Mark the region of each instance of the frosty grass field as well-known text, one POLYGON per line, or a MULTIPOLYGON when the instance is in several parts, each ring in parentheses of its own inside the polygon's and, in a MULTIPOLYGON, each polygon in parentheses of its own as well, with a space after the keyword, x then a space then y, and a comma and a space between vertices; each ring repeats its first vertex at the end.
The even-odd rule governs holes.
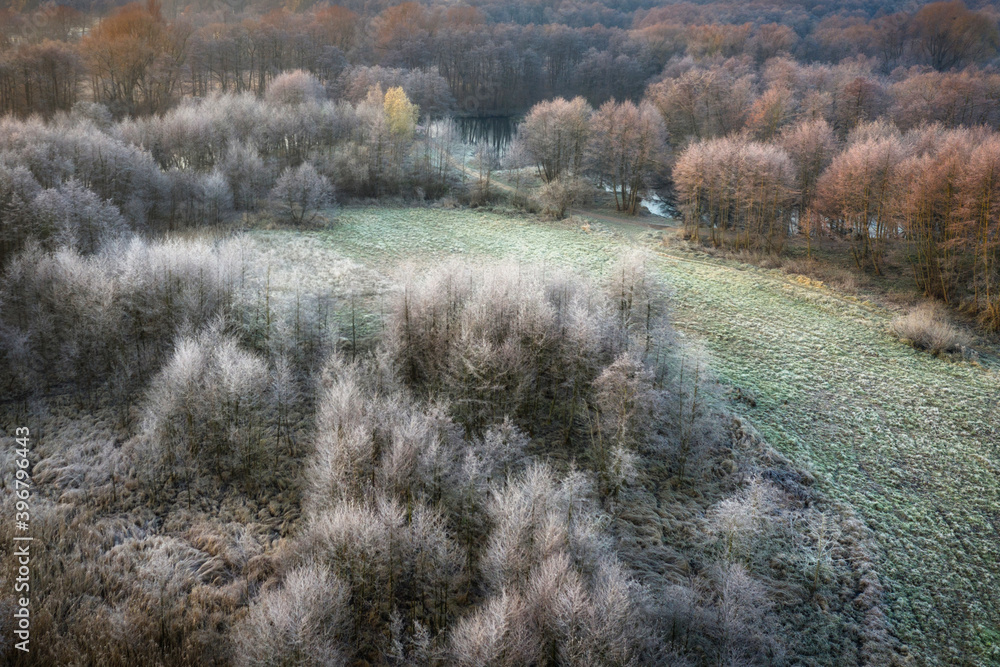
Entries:
MULTIPOLYGON (((890 593, 889 606, 896 631, 923 664, 1000 664, 1000 375, 996 363, 948 362, 914 350, 886 333, 893 313, 800 278, 657 247, 649 262, 672 288, 675 325, 687 336, 702 340, 722 381, 755 397, 756 406, 734 401, 732 409, 747 418, 778 450, 814 471, 826 491, 862 514, 884 550, 880 570, 890 593)), ((354 289, 361 303, 377 314, 379 298, 401 271, 414 271, 452 257, 505 259, 600 274, 632 245, 650 242, 641 228, 538 222, 528 218, 467 211, 365 208, 343 210, 333 228, 309 232, 255 231, 254 242, 268 254, 274 295, 324 291, 333 284, 354 289)))

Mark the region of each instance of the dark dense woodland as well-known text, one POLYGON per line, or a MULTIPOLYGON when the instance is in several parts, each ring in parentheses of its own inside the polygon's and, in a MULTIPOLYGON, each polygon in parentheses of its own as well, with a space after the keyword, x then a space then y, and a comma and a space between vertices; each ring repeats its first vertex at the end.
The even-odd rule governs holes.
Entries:
MULTIPOLYGON (((672 333, 667 289, 646 273, 642 256, 626 258, 602 280, 521 266, 451 267, 401 280, 373 303, 335 292, 278 304, 251 241, 228 233, 233 227, 335 225, 336 203, 454 199, 468 205, 501 204, 558 218, 605 186, 628 215, 654 187, 675 201, 690 241, 772 255, 794 244, 843 255, 872 276, 905 266, 919 290, 974 315, 985 330, 1000 330, 1000 13, 989 3, 677 3, 473 2, 467 5, 369 2, 49 2, 20 1, 0 12, 0 413, 5 427, 28 415, 44 425, 33 455, 35 540, 47 546, 34 571, 33 653, 15 653, 11 640, 13 558, 0 561, 0 654, 14 665, 657 665, 904 664, 911 660, 886 618, 876 550, 864 524, 816 490, 812 476, 783 458, 726 410, 726 398, 701 354, 672 333), (507 150, 481 145, 468 165, 477 178, 459 178, 454 138, 430 131, 438 118, 518 116, 517 138, 507 150), (379 326, 356 330, 354 317, 367 309, 379 326), (490 184, 504 172, 514 194, 490 184), (223 241, 196 240, 206 227, 223 241)), ((4 449, 0 470, 11 480, 14 458, 4 449)), ((12 526, 2 522, 0 553, 11 543, 12 526)), ((15 502, 3 481, 5 517, 15 502)))
MULTIPOLYGON (((130 4, 116 10, 49 2, 33 7, 28 0, 0 12, 0 111, 50 116, 82 99, 105 103, 116 116, 165 112, 181 98, 223 92, 263 94, 269 82, 285 70, 304 69, 318 77, 335 100, 352 96, 352 84, 372 66, 442 76, 450 93, 423 111, 486 114, 522 113, 539 100, 580 95, 596 106, 611 98, 638 101, 650 85, 673 81, 689 70, 750 75, 744 95, 758 97, 771 82, 759 80, 762 66, 774 57, 791 58, 804 66, 829 65, 818 72, 839 94, 848 83, 866 90, 852 98, 864 108, 846 110, 839 120, 850 125, 862 113, 869 120, 928 88, 928 80, 896 90, 893 85, 927 72, 966 71, 970 106, 941 121, 995 124, 995 110, 981 108, 998 89, 987 69, 997 55, 996 8, 988 3, 970 8, 959 1, 928 4, 844 2, 810 7, 808 3, 662 3, 476 2, 466 5, 391 3, 213 2, 130 4)), ((946 100, 932 100, 933 113, 948 114, 946 100)), ((728 118, 716 129, 735 132, 735 118, 728 118)), ((937 93, 958 97, 957 91, 937 93)))

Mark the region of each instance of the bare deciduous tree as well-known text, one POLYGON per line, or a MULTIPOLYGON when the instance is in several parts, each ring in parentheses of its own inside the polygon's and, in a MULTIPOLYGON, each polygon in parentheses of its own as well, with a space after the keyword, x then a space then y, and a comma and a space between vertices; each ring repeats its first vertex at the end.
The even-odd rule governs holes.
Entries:
POLYGON ((535 163, 540 174, 547 183, 563 176, 572 177, 580 174, 591 131, 590 122, 593 110, 581 96, 570 101, 560 98, 535 105, 531 110, 519 128, 519 135, 527 153, 535 163))
POLYGON ((323 209, 329 208, 333 203, 333 188, 329 180, 318 172, 310 163, 306 162, 294 169, 289 166, 278 179, 270 194, 270 198, 277 211, 291 223, 297 225, 304 225, 312 223, 323 209))
POLYGON ((637 106, 631 102, 617 103, 610 101, 602 105, 593 116, 589 149, 591 168, 603 183, 609 184, 614 194, 617 209, 632 215, 636 214, 642 192, 652 184, 652 180, 662 169, 666 155, 666 132, 661 116, 650 103, 644 102, 637 106))

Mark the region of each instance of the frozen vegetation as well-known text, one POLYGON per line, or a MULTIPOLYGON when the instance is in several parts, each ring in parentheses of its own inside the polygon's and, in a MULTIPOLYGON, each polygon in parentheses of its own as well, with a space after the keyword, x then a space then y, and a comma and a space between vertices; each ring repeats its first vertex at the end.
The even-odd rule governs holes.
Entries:
MULTIPOLYGON (((622 234, 469 211, 365 208, 344 210, 336 227, 313 231, 262 231, 223 241, 133 242, 90 255, 32 249, 11 265, 4 288, 5 422, 34 425, 34 536, 47 547, 34 572, 36 647, 25 664, 65 664, 83 655, 100 664, 781 664, 798 660, 885 664, 934 653, 899 610, 921 600, 899 575, 898 551, 914 536, 900 525, 894 542, 865 526, 885 519, 849 477, 843 485, 792 463, 760 438, 759 429, 822 474, 832 469, 807 440, 792 447, 768 415, 798 414, 767 391, 766 377, 707 335, 708 351, 685 341, 698 328, 676 260, 692 264, 683 273, 731 296, 742 283, 734 267, 658 256, 622 234), (746 404, 730 401, 735 378, 759 406, 739 419, 746 404)), ((797 312, 801 296, 792 282, 748 270, 765 302, 797 312)), ((917 353, 872 329, 865 335, 908 360, 917 353)), ((953 638, 964 651, 976 646, 971 635, 953 638)), ((967 558, 985 559, 972 542, 967 558)))
POLYGON ((540 0, 350 0, 18 0, 0 8, 0 546, 0 663, 18 666, 519 666, 1000 665, 1000 104, 1000 14, 990 1, 687 2, 540 0), (643 204, 665 214, 650 232, 643 204))
MULTIPOLYGON (((682 334, 703 341, 712 358, 711 368, 726 383, 731 409, 752 424, 772 446, 815 473, 823 492, 852 509, 872 529, 881 557, 878 570, 886 587, 887 617, 899 637, 922 661, 945 664, 952 660, 995 661, 1000 610, 995 593, 1000 547, 998 463, 1000 379, 996 359, 950 362, 910 348, 895 335, 897 314, 853 296, 845 295, 802 277, 661 247, 647 262, 648 272, 665 280, 672 292, 672 324, 682 334)), ((346 211, 339 227, 306 240, 282 233, 257 235, 258 243, 294 252, 306 242, 318 259, 324 241, 329 254, 390 272, 397 265, 432 264, 455 255, 507 259, 555 268, 576 267, 598 275, 606 274, 624 246, 638 241, 632 227, 601 228, 594 224, 539 224, 525 217, 449 211, 384 209, 346 211)))

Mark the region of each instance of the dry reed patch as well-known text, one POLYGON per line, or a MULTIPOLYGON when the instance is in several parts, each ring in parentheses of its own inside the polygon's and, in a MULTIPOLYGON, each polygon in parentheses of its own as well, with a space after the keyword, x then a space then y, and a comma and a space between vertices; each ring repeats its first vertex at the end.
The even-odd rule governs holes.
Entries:
POLYGON ((926 350, 936 355, 942 353, 959 352, 970 343, 969 336, 946 320, 941 308, 931 303, 925 303, 918 306, 905 315, 897 318, 890 325, 891 332, 917 349, 926 350))

